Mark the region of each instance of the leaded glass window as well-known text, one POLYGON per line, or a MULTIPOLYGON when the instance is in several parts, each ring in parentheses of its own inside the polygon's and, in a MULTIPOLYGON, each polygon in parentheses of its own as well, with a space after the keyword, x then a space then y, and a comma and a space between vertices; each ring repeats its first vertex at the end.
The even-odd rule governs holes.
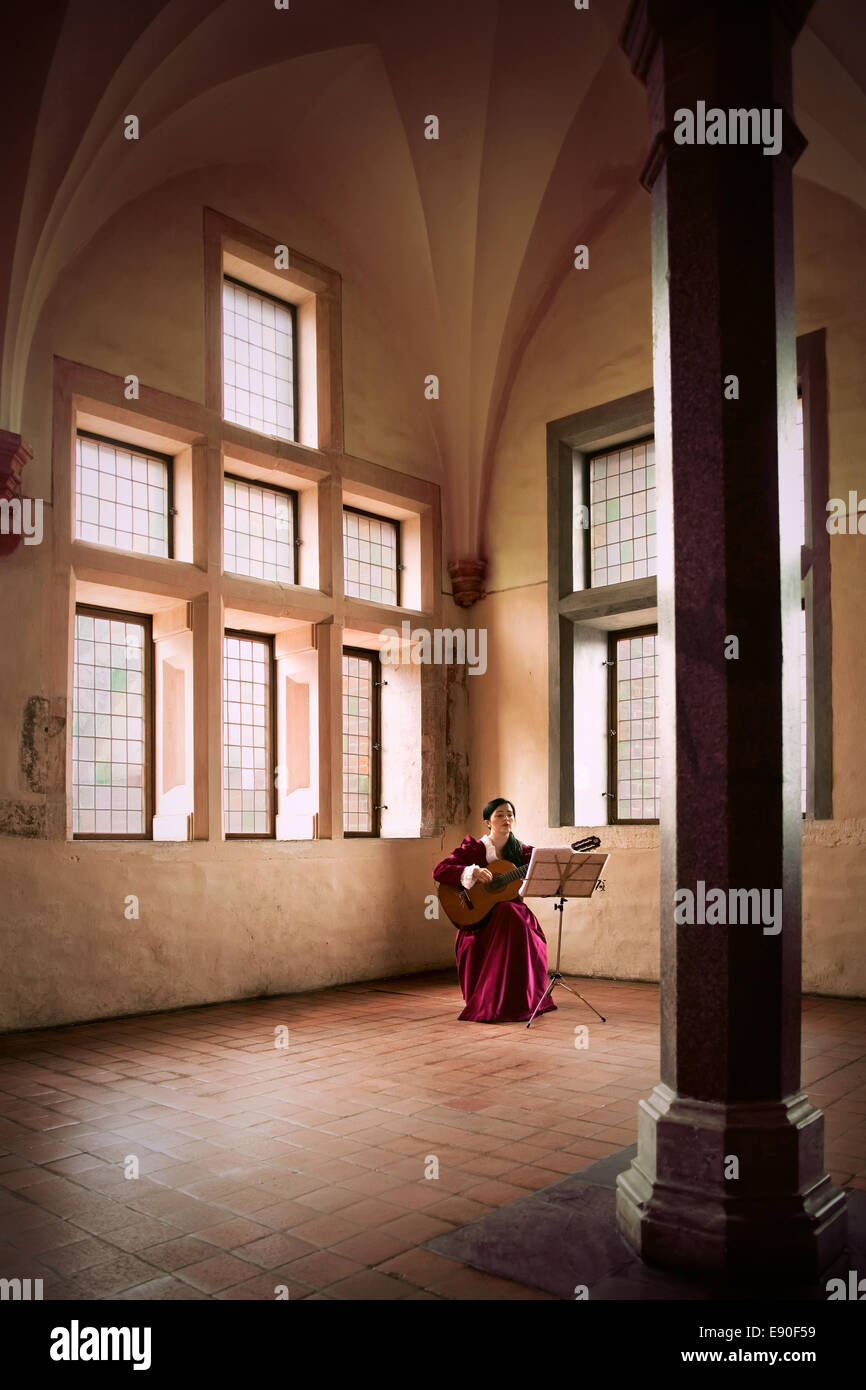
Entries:
POLYGON ((273 649, 271 638, 229 633, 224 636, 224 693, 223 716, 224 740, 224 820, 226 836, 267 836, 273 834, 272 717, 273 678, 273 649))
POLYGON ((169 459, 79 433, 76 442, 75 496, 75 539, 133 552, 168 557, 170 553, 171 479, 169 459))
POLYGON ((590 517, 591 587, 643 578, 657 574, 656 532, 657 528, 654 443, 650 440, 597 455, 590 460, 590 517))
POLYGON ((224 480, 224 567, 226 571, 261 579, 292 584, 296 582, 295 508, 297 495, 284 490, 260 485, 238 478, 226 476, 224 480))
POLYGON ((373 516, 352 508, 344 508, 343 521, 344 573, 346 595, 385 604, 398 605, 400 601, 399 584, 399 523, 389 519, 373 516))
POLYGON ((378 660, 367 653, 345 648, 343 655, 343 803, 344 835, 377 835, 379 807, 375 804, 378 793, 378 693, 377 678, 378 660))
POLYGON ((100 610, 81 609, 75 615, 72 755, 72 801, 74 835, 109 837, 145 837, 149 835, 149 723, 150 619, 100 610))
POLYGON ((610 637, 611 719, 611 821, 658 821, 660 800, 658 655, 656 629, 643 629, 625 633, 612 633, 610 637))
POLYGON ((275 299, 226 277, 223 284, 223 414, 225 419, 261 433, 289 440, 297 439, 295 306, 275 299))

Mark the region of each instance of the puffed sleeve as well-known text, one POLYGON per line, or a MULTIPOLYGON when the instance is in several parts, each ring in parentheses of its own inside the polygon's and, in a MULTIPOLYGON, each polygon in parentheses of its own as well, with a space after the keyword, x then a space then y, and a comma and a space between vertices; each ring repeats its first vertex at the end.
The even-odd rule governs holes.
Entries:
POLYGON ((467 836, 458 848, 436 866, 432 875, 435 881, 455 886, 460 885, 464 869, 469 865, 484 865, 483 847, 471 837, 467 836))
POLYGON ((528 866, 534 847, 529 845, 525 845, 521 843, 521 847, 523 856, 523 863, 528 866))

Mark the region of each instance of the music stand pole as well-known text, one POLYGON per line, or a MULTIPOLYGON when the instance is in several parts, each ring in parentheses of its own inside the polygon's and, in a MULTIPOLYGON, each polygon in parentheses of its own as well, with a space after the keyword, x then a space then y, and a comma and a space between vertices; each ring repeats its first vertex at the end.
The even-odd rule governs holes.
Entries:
POLYGON ((565 897, 562 893, 560 884, 560 901, 554 904, 554 910, 560 914, 558 926, 558 934, 556 964, 554 970, 549 972, 550 976, 549 982, 543 994, 526 1025, 528 1029, 546 999, 551 996, 555 985, 560 984, 587 1005, 603 1022, 607 1020, 581 995, 569 985, 560 971, 561 942, 565 897))

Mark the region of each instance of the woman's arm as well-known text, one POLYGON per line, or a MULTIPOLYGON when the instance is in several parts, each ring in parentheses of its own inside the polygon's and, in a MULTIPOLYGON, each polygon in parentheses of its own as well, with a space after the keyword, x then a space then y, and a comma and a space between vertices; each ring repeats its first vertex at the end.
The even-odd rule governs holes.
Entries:
POLYGON ((482 861, 483 848, 470 837, 466 837, 460 846, 433 868, 434 881, 455 886, 460 885, 466 868, 472 866, 483 866, 482 861))

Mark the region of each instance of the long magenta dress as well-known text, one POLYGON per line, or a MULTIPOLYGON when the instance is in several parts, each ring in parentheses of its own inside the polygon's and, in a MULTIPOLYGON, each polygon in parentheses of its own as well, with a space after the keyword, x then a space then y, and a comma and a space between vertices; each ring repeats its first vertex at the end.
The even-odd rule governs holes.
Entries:
MULTIPOLYGON (((488 1023, 527 1021, 548 985, 546 939, 536 918, 524 903, 516 901, 497 904, 479 927, 456 930, 456 957, 459 980, 466 1006, 459 1017, 463 1020, 488 1023)), ((459 847, 433 869, 433 879, 441 883, 459 886, 463 869, 470 865, 488 866, 485 842, 467 836, 459 847)), ((539 1013, 545 1013, 558 1007, 548 998, 539 1013)), ((527 865, 532 852, 532 846, 521 845, 527 865)))

